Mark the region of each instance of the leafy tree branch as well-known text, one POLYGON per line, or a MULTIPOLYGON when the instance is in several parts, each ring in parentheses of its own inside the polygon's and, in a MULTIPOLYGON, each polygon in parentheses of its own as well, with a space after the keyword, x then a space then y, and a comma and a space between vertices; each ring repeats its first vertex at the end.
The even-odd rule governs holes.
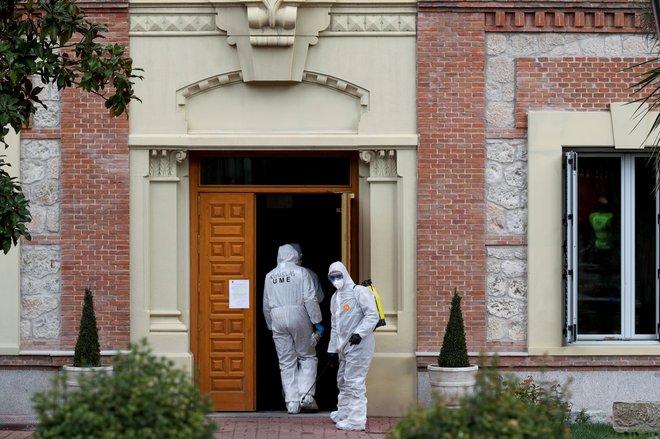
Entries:
MULTIPOLYGON (((7 147, 6 137, 11 127, 17 133, 29 126, 31 117, 36 113, 38 106, 46 107, 39 96, 44 87, 33 84, 37 78, 44 84, 54 84, 59 90, 74 87, 99 96, 104 100, 110 115, 117 117, 125 113, 131 100, 139 100, 133 89, 134 81, 142 79, 123 45, 115 43, 100 44, 109 29, 99 23, 88 20, 74 0, 1 0, 0 5, 0 142, 7 147)), ((0 215, 0 246, 4 254, 8 252, 12 244, 16 245, 20 236, 30 239, 26 226, 30 219, 27 202, 18 183, 3 171, 0 175, 0 185, 8 195, 0 215)), ((8 164, 0 156, 0 170, 8 164)))

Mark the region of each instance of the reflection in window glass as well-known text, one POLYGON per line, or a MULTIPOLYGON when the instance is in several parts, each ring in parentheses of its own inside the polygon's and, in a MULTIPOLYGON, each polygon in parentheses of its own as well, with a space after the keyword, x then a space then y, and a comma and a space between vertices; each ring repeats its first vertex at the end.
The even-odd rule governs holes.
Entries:
POLYGON ((228 157, 213 156, 209 157, 202 157, 200 161, 200 185, 341 185, 345 186, 350 185, 350 158, 321 156, 307 157, 287 157, 283 156, 273 157, 256 156, 238 157, 228 157))
POLYGON ((620 157, 586 157, 580 156, 578 170, 578 216, 577 220, 578 234, 578 299, 578 333, 583 334, 592 334, 617 335, 621 333, 621 269, 620 232, 621 210, 621 165, 620 157))
POLYGON ((655 321, 656 317, 655 296, 656 281, 654 276, 656 264, 655 257, 656 234, 655 219, 656 214, 655 201, 655 188, 656 176, 653 162, 646 157, 636 157, 635 162, 635 232, 634 236, 635 290, 634 304, 635 314, 635 334, 655 334, 655 321))

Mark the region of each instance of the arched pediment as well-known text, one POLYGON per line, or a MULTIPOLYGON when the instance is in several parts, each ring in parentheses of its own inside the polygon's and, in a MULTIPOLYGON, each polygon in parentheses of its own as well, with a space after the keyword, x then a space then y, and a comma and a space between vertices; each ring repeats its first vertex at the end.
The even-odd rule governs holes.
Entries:
POLYGON ((283 132, 340 132, 357 133, 361 114, 369 110, 369 91, 355 84, 330 76, 314 72, 304 71, 301 82, 284 82, 248 83, 244 82, 240 70, 211 77, 184 87, 177 91, 177 102, 179 109, 185 116, 189 133, 216 132, 247 132, 254 133, 283 132))

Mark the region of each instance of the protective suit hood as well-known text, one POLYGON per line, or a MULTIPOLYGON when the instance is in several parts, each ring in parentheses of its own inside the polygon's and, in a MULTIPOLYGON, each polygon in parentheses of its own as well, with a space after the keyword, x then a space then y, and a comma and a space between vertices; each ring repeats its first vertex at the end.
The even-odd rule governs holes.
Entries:
POLYGON ((293 246, 289 245, 290 244, 286 244, 279 247, 277 259, 277 264, 279 265, 283 263, 289 263, 296 264, 299 258, 298 253, 293 246))
POLYGON ((328 274, 335 272, 341 272, 343 276, 344 280, 344 284, 341 290, 352 289, 355 283, 348 272, 345 266, 342 262, 338 261, 331 264, 328 271, 328 274))
POLYGON ((290 245, 292 246, 297 253, 297 257, 296 260, 292 261, 297 265, 301 265, 302 261, 302 255, 303 257, 301 246, 297 243, 291 243, 290 245))

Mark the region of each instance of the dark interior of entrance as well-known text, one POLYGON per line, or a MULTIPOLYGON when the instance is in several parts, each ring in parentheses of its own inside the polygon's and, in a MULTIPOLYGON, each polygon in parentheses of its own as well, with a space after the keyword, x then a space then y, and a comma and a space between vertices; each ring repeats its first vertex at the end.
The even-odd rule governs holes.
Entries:
MULTIPOLYGON (((257 194, 256 220, 257 320, 257 411, 276 411, 285 410, 277 357, 271 334, 266 327, 262 312, 262 300, 265 275, 276 266, 277 251, 280 245, 296 242, 300 244, 303 252, 303 266, 313 270, 318 276, 324 290, 325 298, 320 304, 326 332, 317 346, 317 355, 319 360, 318 375, 324 370, 327 362, 327 349, 330 327, 330 299, 334 290, 326 275, 329 265, 333 262, 341 259, 341 196, 337 194, 257 194)), ((328 369, 319 378, 316 390, 316 399, 321 411, 335 410, 337 401, 336 371, 328 369)))

